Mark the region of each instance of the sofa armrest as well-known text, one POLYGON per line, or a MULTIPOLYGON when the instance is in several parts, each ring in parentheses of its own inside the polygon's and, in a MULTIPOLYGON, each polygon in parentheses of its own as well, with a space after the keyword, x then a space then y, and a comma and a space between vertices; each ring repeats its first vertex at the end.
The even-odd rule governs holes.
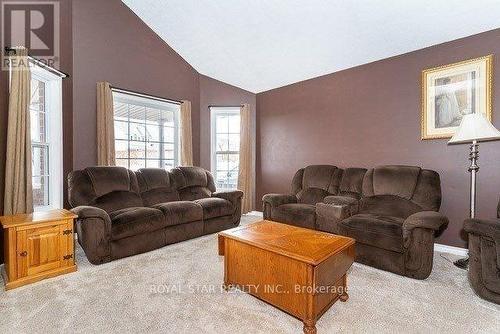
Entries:
POLYGON ((77 215, 78 215, 78 219, 82 219, 97 218, 101 219, 105 222, 111 224, 110 218, 107 212, 102 209, 96 207, 88 206, 79 206, 72 209, 70 210, 77 215))
POLYGON ((238 202, 242 200, 241 199, 244 193, 242 191, 238 190, 233 190, 235 191, 218 192, 214 192, 211 197, 215 197, 220 198, 227 200, 233 204, 233 206, 237 206, 238 202))
POLYGON ((89 261, 93 264, 98 264, 110 261, 111 255, 111 220, 107 212, 97 207, 85 206, 80 206, 70 210, 78 216, 76 226, 78 240, 84 251, 89 261))
POLYGON ((418 212, 410 216, 404 221, 403 226, 403 237, 406 238, 410 235, 413 229, 417 228, 421 228, 428 229, 434 231, 434 235, 438 236, 445 230, 448 225, 449 221, 447 217, 438 212, 432 211, 421 211, 423 212, 418 212))
POLYGON ((352 197, 346 196, 328 196, 324 198, 323 203, 332 205, 336 206, 340 206, 348 208, 350 211, 350 215, 354 215, 354 214, 358 213, 359 207, 359 200, 356 199, 352 197))
POLYGON ((319 230, 331 233, 339 233, 338 224, 345 219, 346 219, 358 213, 359 207, 358 200, 352 198, 341 196, 329 196, 324 199, 324 203, 316 203, 316 228, 319 230))
POLYGON ((500 219, 495 220, 475 219, 468 219, 464 221, 464 230, 468 233, 491 238, 491 239, 500 241, 500 219))
POLYGON ((267 194, 263 196, 262 200, 265 204, 269 204, 273 207, 277 207, 284 204, 297 203, 297 199, 295 195, 285 194, 267 194))

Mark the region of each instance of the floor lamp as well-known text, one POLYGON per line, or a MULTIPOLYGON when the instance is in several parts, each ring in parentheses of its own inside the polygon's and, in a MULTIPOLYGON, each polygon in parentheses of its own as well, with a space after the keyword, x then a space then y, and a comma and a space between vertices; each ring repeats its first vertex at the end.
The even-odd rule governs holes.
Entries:
MULTIPOLYGON (((479 167, 477 163, 479 155, 479 142, 486 141, 500 140, 500 133, 486 118, 483 114, 476 113, 478 114, 469 114, 464 116, 458 129, 448 143, 449 145, 470 143, 470 148, 469 159, 471 163, 468 170, 470 173, 470 218, 475 218, 476 194, 476 175, 479 169, 479 167)), ((456 266, 463 269, 467 269, 468 265, 468 257, 454 262, 456 266)))

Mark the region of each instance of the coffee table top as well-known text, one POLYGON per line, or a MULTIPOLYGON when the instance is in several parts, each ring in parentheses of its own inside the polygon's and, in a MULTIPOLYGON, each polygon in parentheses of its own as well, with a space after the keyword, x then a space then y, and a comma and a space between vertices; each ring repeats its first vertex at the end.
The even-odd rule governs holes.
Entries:
POLYGON ((258 222, 238 227, 219 233, 220 236, 236 240, 248 244, 311 264, 316 265, 331 256, 354 244, 355 240, 351 238, 313 230, 298 227, 266 220, 263 220, 258 222))

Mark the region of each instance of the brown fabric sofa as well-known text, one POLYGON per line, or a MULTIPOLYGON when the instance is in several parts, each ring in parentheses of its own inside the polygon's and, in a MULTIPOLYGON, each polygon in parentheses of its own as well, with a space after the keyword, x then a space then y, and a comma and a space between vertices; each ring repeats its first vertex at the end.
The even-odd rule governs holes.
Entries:
POLYGON ((242 191, 221 192, 217 193, 212 175, 204 169, 197 167, 178 167, 170 171, 154 168, 147 168, 134 172, 121 167, 91 167, 83 170, 75 171, 68 176, 70 204, 77 215, 76 230, 79 242, 91 263, 98 264, 159 248, 169 244, 234 227, 240 223, 242 191))
POLYGON ((309 166, 297 171, 292 182, 292 195, 267 194, 263 198, 264 218, 356 238, 356 261, 362 263, 409 277, 424 279, 429 276, 432 268, 434 237, 442 233, 447 226, 449 220, 438 212, 441 201, 440 179, 436 172, 412 166, 381 166, 373 169, 349 168, 343 170, 333 166, 309 166))
POLYGON ((469 219, 465 221, 464 228, 469 237, 469 268, 468 275, 469 281, 475 292, 481 297, 487 300, 500 304, 500 201, 497 210, 497 219, 488 220, 480 219, 469 219))

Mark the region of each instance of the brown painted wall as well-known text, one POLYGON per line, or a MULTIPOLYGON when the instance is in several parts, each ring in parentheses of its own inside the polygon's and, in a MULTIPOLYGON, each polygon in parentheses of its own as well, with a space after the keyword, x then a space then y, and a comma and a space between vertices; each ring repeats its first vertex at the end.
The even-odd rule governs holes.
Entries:
POLYGON ((74 85, 74 113, 73 160, 75 169, 82 168, 96 164, 97 157, 96 144, 96 81, 108 81, 114 86, 173 99, 186 99, 192 101, 193 156, 195 164, 199 163, 199 74, 161 39, 141 20, 119 0, 75 0, 73 5, 74 85))
MULTIPOLYGON (((494 53, 494 82, 500 82, 500 29, 492 31, 424 49, 265 92, 257 95, 257 198, 259 202, 263 194, 271 192, 288 192, 294 171, 306 165, 323 163, 344 166, 372 167, 383 164, 406 164, 417 165, 438 171, 441 176, 443 195, 441 211, 450 218, 450 226, 437 242, 455 246, 465 247, 465 241, 461 238, 462 220, 468 216, 468 145, 446 146, 446 140, 420 141, 421 109, 421 71, 427 68, 494 53)), ((500 193, 500 142, 481 143, 480 167, 478 185, 478 217, 494 217, 500 193)), ((500 90, 496 84, 493 94, 493 119, 496 127, 500 128, 500 111, 497 105, 500 95, 500 90)))
POLYGON ((219 81, 203 75, 200 75, 200 166, 209 170, 211 169, 211 159, 210 154, 211 146, 211 128, 209 106, 213 105, 222 106, 233 106, 247 103, 251 106, 251 111, 255 116, 256 100, 256 96, 255 94, 219 81))
MULTIPOLYGON (((62 12, 66 14, 61 16, 61 68, 64 72, 69 74, 69 76, 63 80, 63 98, 62 102, 63 114, 63 172, 65 176, 73 170, 73 79, 73 27, 72 22, 73 18, 72 14, 73 0, 68 1, 62 1, 66 9, 62 12)), ((67 184, 68 183, 64 182, 64 206, 68 208, 67 184)))

